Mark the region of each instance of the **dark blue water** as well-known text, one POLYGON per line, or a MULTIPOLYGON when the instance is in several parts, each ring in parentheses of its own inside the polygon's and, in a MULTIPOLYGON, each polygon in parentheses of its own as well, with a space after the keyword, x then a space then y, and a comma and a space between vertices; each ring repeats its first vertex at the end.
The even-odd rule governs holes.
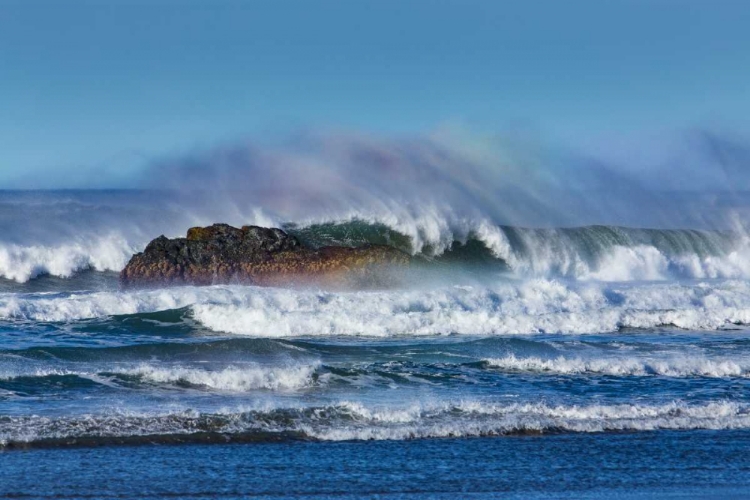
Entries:
POLYGON ((106 447, 76 447, 0 453, 0 468, 3 472, 0 493, 3 497, 26 498, 394 498, 746 498, 750 482, 750 434, 746 431, 661 431, 649 433, 555 435, 540 437, 511 437, 327 443, 292 442, 276 443, 106 447))

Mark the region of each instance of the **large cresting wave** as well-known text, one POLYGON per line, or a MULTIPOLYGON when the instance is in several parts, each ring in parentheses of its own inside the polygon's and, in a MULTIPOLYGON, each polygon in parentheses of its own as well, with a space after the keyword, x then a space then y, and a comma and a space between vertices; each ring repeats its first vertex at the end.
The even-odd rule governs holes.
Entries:
MULTIPOLYGON (((539 229, 494 225, 486 221, 466 221, 461 228, 446 223, 429 234, 416 227, 406 230, 398 224, 392 226, 379 222, 357 221, 302 224, 279 224, 310 246, 382 244, 390 245, 414 255, 421 268, 442 271, 447 269, 468 270, 486 269, 516 278, 564 278, 577 280, 622 281, 721 278, 750 279, 750 238, 736 231, 634 229, 614 226, 595 226, 539 229)), ((22 282, 45 275, 67 278, 86 270, 119 272, 134 253, 142 249, 148 241, 141 236, 129 238, 117 232, 112 232, 51 244, 0 244, 0 278, 22 282)))
POLYGON ((692 135, 671 143, 680 147, 654 157, 692 160, 625 166, 610 158, 597 158, 519 137, 478 137, 448 131, 422 137, 369 137, 361 135, 305 134, 279 146, 242 143, 155 161, 131 181, 139 189, 62 191, 0 191, 0 278, 22 282, 44 275, 70 277, 83 270, 120 271, 131 255, 159 235, 183 236, 189 227, 217 223, 285 227, 312 245, 382 243, 393 245, 432 262, 496 266, 517 277, 563 277, 580 280, 626 281, 684 278, 750 278, 750 244, 747 234, 749 178, 746 174, 750 151, 741 141, 706 133, 692 135))
POLYGON ((684 278, 744 278, 750 276, 750 239, 741 233, 729 231, 638 229, 613 226, 591 226, 572 228, 550 228, 540 229, 493 225, 486 221, 466 222, 464 227, 428 238, 423 235, 407 235, 383 224, 356 221, 342 224, 319 224, 292 230, 310 244, 389 244, 410 252, 432 262, 457 265, 494 267, 517 277, 562 277, 583 280, 618 281, 679 279, 684 278))

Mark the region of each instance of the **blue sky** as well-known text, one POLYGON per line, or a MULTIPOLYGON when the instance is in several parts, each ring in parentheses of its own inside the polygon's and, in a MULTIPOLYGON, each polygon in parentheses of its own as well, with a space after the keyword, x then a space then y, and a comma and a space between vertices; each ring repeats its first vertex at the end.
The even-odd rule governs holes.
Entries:
POLYGON ((0 4, 0 187, 73 186, 86 183, 77 172, 126 175, 153 159, 244 137, 276 136, 300 130, 338 130, 392 134, 420 134, 454 122, 490 132, 519 124, 572 144, 590 144, 600 139, 716 123, 735 128, 747 128, 750 112, 750 2, 693 0, 489 1, 456 0, 370 1, 93 1, 45 2, 6 0, 0 4))

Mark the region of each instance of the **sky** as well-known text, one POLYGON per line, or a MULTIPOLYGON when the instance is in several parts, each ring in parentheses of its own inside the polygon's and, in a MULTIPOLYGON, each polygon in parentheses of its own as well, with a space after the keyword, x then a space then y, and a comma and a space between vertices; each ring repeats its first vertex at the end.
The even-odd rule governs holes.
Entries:
POLYGON ((427 0, 123 1, 68 1, 0 0, 0 188, 73 187, 124 183, 134 171, 161 158, 248 137, 277 137, 303 130, 328 130, 401 136, 423 134, 458 123, 484 132, 524 127, 577 147, 594 147, 630 137, 687 127, 720 126, 731 129, 750 128, 750 2, 741 0, 571 0, 565 1, 427 0))

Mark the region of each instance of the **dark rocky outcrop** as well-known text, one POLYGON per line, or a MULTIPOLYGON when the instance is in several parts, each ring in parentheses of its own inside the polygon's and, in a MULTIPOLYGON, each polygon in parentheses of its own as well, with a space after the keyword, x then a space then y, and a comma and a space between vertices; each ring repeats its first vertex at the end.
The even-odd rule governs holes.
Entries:
POLYGON ((134 255, 121 273, 121 281, 127 285, 193 284, 202 285, 225 283, 237 283, 263 285, 285 285, 306 284, 348 287, 380 286, 390 279, 392 267, 407 264, 410 259, 407 254, 388 246, 371 245, 355 248, 336 246, 317 248, 306 248, 293 236, 279 229, 254 226, 233 227, 226 224, 215 224, 208 227, 195 227, 188 230, 186 238, 169 239, 162 235, 150 242, 143 252, 134 255))

